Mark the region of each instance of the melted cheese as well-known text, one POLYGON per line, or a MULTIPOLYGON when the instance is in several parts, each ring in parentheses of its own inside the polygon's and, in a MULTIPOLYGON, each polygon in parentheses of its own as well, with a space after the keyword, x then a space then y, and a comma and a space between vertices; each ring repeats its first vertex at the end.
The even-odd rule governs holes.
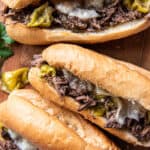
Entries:
MULTIPOLYGON (((99 14, 95 11, 97 10, 91 9, 82 8, 82 5, 78 2, 80 1, 65 1, 63 2, 62 2, 55 4, 56 9, 65 14, 69 14, 67 15, 77 17, 79 18, 82 19, 94 18, 99 16, 99 14)), ((93 1, 92 4, 93 6, 93 1)))
POLYGON ((144 114, 144 111, 140 105, 135 102, 131 100, 132 101, 123 100, 119 100, 118 104, 118 108, 115 118, 118 123, 122 125, 125 123, 125 119, 127 118, 134 119, 138 121, 139 121, 140 113, 141 113, 143 112, 144 114))
POLYGON ((63 2, 63 1, 55 4, 56 6, 55 5, 56 9, 65 14, 68 14, 69 13, 78 7, 80 7, 80 3, 79 2, 71 1, 65 1, 63 2))
POLYGON ((99 16, 97 12, 95 10, 91 10, 85 9, 76 8, 76 9, 69 13, 69 16, 79 17, 77 18, 83 19, 94 18, 99 16))

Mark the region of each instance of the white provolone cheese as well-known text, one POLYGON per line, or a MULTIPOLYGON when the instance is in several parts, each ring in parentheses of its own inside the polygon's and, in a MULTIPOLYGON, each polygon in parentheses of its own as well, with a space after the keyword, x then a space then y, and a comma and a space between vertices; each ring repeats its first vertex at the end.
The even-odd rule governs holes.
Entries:
POLYGON ((99 16, 97 12, 94 10, 84 9, 76 8, 76 9, 70 12, 69 15, 70 16, 79 17, 77 18, 83 19, 94 18, 99 16))
POLYGON ((55 4, 56 9, 65 14, 68 14, 70 16, 77 17, 81 19, 85 19, 98 17, 100 15, 95 11, 97 10, 91 9, 87 9, 82 7, 82 5, 78 2, 80 1, 65 1, 63 2, 63 1, 55 4))
POLYGON ((80 7, 80 3, 78 2, 72 1, 68 0, 70 1, 66 1, 62 2, 64 1, 55 4, 56 9, 65 14, 67 14, 74 10, 75 9, 79 7, 80 7))
POLYGON ((130 100, 132 101, 123 100, 119 100, 118 104, 118 108, 115 118, 118 123, 122 125, 125 123, 125 119, 127 118, 134 119, 138 121, 139 121, 140 113, 141 113, 143 112, 144 114, 144 110, 138 105, 140 104, 138 104, 134 101, 130 100))

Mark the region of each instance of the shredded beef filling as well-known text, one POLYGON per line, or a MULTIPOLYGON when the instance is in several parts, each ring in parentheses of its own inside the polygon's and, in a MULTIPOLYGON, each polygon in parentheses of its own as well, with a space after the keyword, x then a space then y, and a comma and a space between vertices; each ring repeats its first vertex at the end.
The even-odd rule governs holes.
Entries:
POLYGON ((42 55, 40 54, 36 54, 34 55, 33 56, 33 60, 31 62, 30 66, 32 67, 37 66, 35 67, 40 67, 44 62, 42 58, 42 55))
POLYGON ((2 128, 1 136, 3 137, 5 141, 0 141, 0 150, 20 150, 14 142, 10 137, 6 129, 4 128, 2 128))
POLYGON ((73 30, 74 32, 83 31, 87 31, 91 32, 96 31, 103 30, 108 27, 110 26, 114 26, 118 24, 124 23, 130 21, 141 18, 143 15, 140 13, 136 11, 133 11, 129 10, 122 5, 121 0, 116 0, 114 3, 107 6, 102 9, 97 10, 99 17, 95 18, 87 19, 83 20, 79 18, 66 15, 62 13, 58 12, 57 13, 55 20, 56 23, 62 26, 67 29, 73 30))
POLYGON ((0 142, 0 150, 19 150, 17 146, 11 141, 3 141, 5 142, 1 141, 0 142))
MULTIPOLYGON (((116 0, 112 3, 110 3, 104 6, 104 8, 94 8, 99 15, 99 16, 95 18, 83 19, 65 14, 54 8, 53 17, 54 18, 52 24, 50 28, 57 27, 62 27, 66 29, 72 30, 74 32, 84 32, 88 31, 89 32, 93 32, 101 30, 104 30, 105 28, 130 21, 144 17, 143 16, 143 14, 136 11, 128 10, 128 9, 124 7, 121 0, 116 0)), ((5 15, 10 17, 16 22, 18 21, 26 24, 29 22, 30 16, 34 9, 34 7, 32 6, 27 6, 29 7, 17 11, 10 9, 8 11, 5 15)), ((52 4, 48 4, 51 5, 53 8, 52 4)))
POLYGON ((6 14, 3 15, 6 17, 10 17, 14 22, 18 22, 27 24, 30 18, 30 16, 33 10, 33 7, 28 7, 26 8, 21 11, 20 10, 16 11, 15 11, 11 9, 10 8, 6 14))
POLYGON ((116 122, 115 117, 114 118, 115 112, 109 119, 108 117, 108 122, 106 126, 108 128, 112 128, 127 129, 133 134, 131 135, 134 135, 138 140, 142 142, 149 141, 150 139, 150 125, 148 122, 147 124, 146 113, 144 117, 140 118, 140 120, 138 121, 133 119, 127 118, 126 119, 124 124, 122 125, 120 125, 120 124, 116 122))
POLYGON ((80 109, 79 107, 79 111, 80 111, 87 108, 94 106, 96 106, 97 103, 90 94, 93 90, 93 85, 85 81, 82 81, 77 78, 74 77, 74 76, 64 69, 57 71, 57 76, 53 77, 49 76, 45 76, 45 79, 50 83, 52 83, 55 88, 60 94, 60 95, 65 96, 65 95, 70 96, 76 99, 81 105, 80 109))
MULTIPOLYGON (((71 73, 65 69, 56 69, 56 74, 55 76, 45 75, 44 78, 47 82, 55 88, 61 96, 69 96, 71 97, 80 104, 79 110, 77 111, 81 111, 87 109, 95 110, 100 107, 105 108, 105 113, 102 115, 107 119, 107 123, 106 128, 116 128, 128 130, 133 135, 141 142, 145 142, 150 140, 150 124, 149 120, 148 111, 144 110, 144 114, 143 112, 139 112, 139 120, 134 119, 130 118, 126 118, 124 124, 121 124, 117 122, 115 117, 117 112, 118 107, 113 101, 113 100, 112 96, 108 95, 105 96, 99 100, 96 98, 94 94, 97 88, 96 86, 89 82, 84 80, 82 80, 75 76, 71 73)), ((34 57, 39 58, 32 62, 32 66, 34 64, 39 67, 41 65, 46 62, 41 61, 40 55, 37 55, 34 57)), ((123 100, 122 98, 119 99, 123 100)), ((93 116, 94 118, 94 113, 93 116)))

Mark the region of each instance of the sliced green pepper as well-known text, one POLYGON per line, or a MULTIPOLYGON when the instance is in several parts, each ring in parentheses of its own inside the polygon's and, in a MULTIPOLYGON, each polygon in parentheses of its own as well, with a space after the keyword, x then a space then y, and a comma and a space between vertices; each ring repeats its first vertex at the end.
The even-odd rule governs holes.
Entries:
POLYGON ((150 1, 148 5, 148 1, 144 2, 141 4, 139 0, 135 0, 135 1, 132 6, 132 9, 137 10, 142 13, 147 13, 149 11, 150 7, 150 1))
POLYGON ((150 9, 150 0, 124 0, 124 4, 130 9, 132 10, 136 10, 142 13, 148 13, 150 9))
POLYGON ((29 27, 50 27, 53 19, 52 14, 53 10, 52 7, 49 6, 47 1, 46 3, 39 7, 35 9, 31 15, 31 19, 29 23, 26 25, 29 27))
POLYGON ((104 107, 100 106, 95 106, 97 107, 92 108, 93 115, 96 117, 99 117, 104 116, 105 112, 106 114, 106 109, 104 107))
POLYGON ((47 75, 56 76, 56 72, 55 68, 50 66, 46 64, 45 64, 41 66, 40 71, 40 76, 41 78, 47 75))
POLYGON ((106 95, 96 95, 95 98, 96 100, 100 100, 106 97, 106 95))
POLYGON ((26 68, 23 68, 13 71, 6 72, 2 73, 2 90, 4 90, 6 92, 10 92, 16 89, 23 88, 28 82, 28 70, 30 69, 26 68))

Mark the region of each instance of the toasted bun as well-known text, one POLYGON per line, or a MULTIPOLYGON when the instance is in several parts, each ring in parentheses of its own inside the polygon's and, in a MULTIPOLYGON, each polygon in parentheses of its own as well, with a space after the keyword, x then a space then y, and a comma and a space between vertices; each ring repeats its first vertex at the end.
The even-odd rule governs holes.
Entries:
MULTIPOLYGON (((144 76, 145 76, 150 79, 150 71, 147 70, 145 69, 130 63, 124 62, 124 61, 118 61, 120 63, 128 67, 130 69, 136 71, 144 76)), ((117 60, 116 60, 117 61, 117 60)))
POLYGON ((107 29, 103 31, 97 32, 75 33, 69 30, 63 29, 64 28, 52 29, 30 28, 29 28, 25 25, 20 23, 12 24, 10 20, 5 23, 9 25, 7 25, 6 28, 8 35, 17 41, 24 44, 37 45, 41 45, 48 44, 56 42, 64 42, 81 43, 90 44, 108 41, 118 39, 132 35, 142 31, 150 26, 150 22, 148 19, 144 18, 143 19, 137 20, 112 27, 107 29))
POLYGON ((38 147, 45 150, 75 150, 79 149, 80 150, 99 150, 86 143, 76 134, 70 129, 68 128, 63 124, 55 117, 50 115, 43 110, 37 107, 36 106, 25 99, 21 97, 21 98, 17 96, 11 96, 8 100, 0 104, 0 121, 4 123, 5 126, 11 129, 21 135, 28 140, 38 147))
POLYGON ((116 136, 129 143, 131 143, 135 145, 140 145, 146 147, 150 147, 150 142, 141 143, 133 136, 128 132, 127 131, 119 130, 111 128, 105 128, 106 124, 106 120, 102 117, 93 117, 90 112, 91 111, 86 110, 78 112, 79 105, 77 102, 70 97, 62 97, 58 94, 56 90, 45 81, 40 78, 39 77, 38 75, 40 70, 37 68, 32 68, 29 73, 29 80, 33 87, 47 100, 52 101, 57 104, 75 112, 79 113, 87 119, 94 123, 105 130, 106 130, 116 136))
POLYGON ((93 126, 79 115, 63 108, 50 102, 51 101, 46 101, 43 99, 41 97, 38 93, 33 90, 26 89, 24 90, 17 90, 12 93, 9 98, 10 99, 14 99, 16 96, 27 100, 29 102, 30 102, 41 109, 48 113, 48 114, 57 118, 67 127, 68 127, 78 134, 86 143, 93 145, 93 147, 103 150, 116 150, 118 149, 102 132, 93 126))
POLYGON ((15 9, 20 9, 25 7, 31 4, 33 4, 38 2, 41 0, 0 0, 10 8, 15 9))

